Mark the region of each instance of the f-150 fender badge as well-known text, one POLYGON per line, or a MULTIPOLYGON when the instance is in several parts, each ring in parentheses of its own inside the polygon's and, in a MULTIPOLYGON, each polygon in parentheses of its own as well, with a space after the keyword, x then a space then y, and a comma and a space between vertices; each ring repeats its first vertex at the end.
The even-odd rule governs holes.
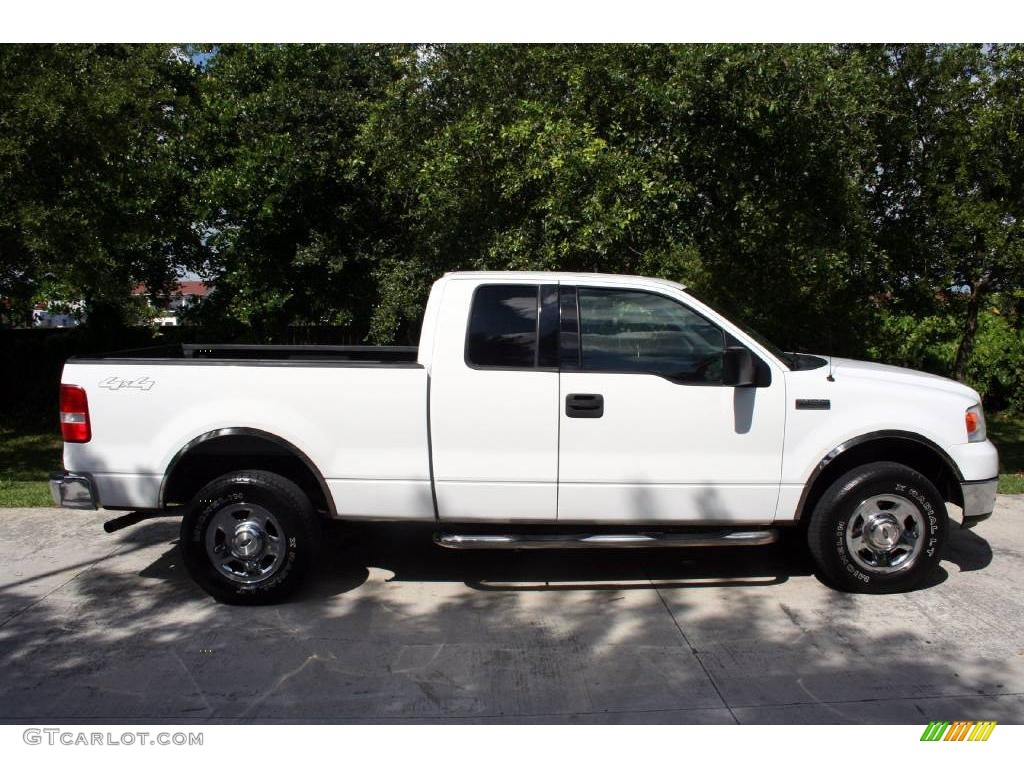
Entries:
POLYGON ((139 389, 147 391, 154 386, 156 382, 145 375, 135 379, 124 379, 115 376, 111 376, 99 382, 100 387, 113 390, 128 389, 139 389))
POLYGON ((795 408, 798 410, 830 410, 831 406, 830 400, 826 399, 796 399, 795 404, 795 408))

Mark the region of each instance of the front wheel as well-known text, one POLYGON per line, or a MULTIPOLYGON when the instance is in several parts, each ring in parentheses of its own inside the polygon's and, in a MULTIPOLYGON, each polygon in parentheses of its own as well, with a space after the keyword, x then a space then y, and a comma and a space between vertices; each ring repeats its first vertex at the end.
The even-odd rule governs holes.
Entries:
POLYGON ((274 473, 250 470, 226 474, 204 486, 190 503, 182 519, 180 540, 186 567, 190 575, 208 593, 221 602, 249 605, 280 602, 297 587, 316 558, 320 542, 320 526, 310 500, 294 482, 274 473))
POLYGON ((943 499, 933 484, 925 477, 911 468, 892 462, 875 462, 849 471, 833 483, 815 507, 808 530, 808 542, 811 553, 824 579, 833 586, 845 591, 875 593, 908 591, 916 587, 938 568, 948 535, 948 518, 943 499))

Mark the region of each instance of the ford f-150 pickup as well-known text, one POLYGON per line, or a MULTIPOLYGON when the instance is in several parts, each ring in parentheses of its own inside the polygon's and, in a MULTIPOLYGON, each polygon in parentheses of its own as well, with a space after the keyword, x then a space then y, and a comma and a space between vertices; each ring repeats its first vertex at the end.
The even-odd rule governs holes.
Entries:
POLYGON ((118 510, 135 516, 180 513, 182 555, 192 577, 216 599, 240 604, 279 601, 298 585, 319 552, 322 519, 426 522, 440 546, 454 548, 700 547, 769 545, 787 528, 805 539, 822 578, 836 588, 866 593, 913 589, 938 567, 950 525, 947 502, 968 528, 993 513, 998 465, 977 392, 952 380, 887 365, 783 352, 705 304, 679 284, 654 278, 590 274, 489 272, 448 274, 433 284, 417 347, 377 347, 188 345, 69 360, 63 369, 60 412, 66 470, 50 478, 57 505, 118 510))

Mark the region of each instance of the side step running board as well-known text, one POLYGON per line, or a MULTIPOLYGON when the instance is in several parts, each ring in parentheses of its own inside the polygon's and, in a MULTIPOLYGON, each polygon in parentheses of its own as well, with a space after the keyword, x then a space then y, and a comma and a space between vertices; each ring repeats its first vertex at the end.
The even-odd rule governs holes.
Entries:
POLYGON ((743 530, 727 529, 721 531, 686 533, 600 534, 525 534, 521 535, 465 534, 453 534, 435 533, 434 540, 439 546, 455 549, 562 549, 585 548, 634 548, 740 546, 751 546, 771 544, 777 541, 779 537, 777 530, 743 530))

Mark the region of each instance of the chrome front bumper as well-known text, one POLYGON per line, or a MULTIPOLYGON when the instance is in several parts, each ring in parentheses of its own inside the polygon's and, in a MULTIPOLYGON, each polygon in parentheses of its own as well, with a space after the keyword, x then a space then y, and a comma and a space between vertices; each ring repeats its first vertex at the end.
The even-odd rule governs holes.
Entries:
POLYGON ((998 482, 998 478, 993 478, 988 480, 963 482, 961 486, 964 501, 963 508, 963 520, 962 527, 971 528, 992 515, 995 503, 998 482))
POLYGON ((98 499, 93 481, 89 476, 65 471, 51 474, 49 484, 51 495, 55 506, 78 509, 98 509, 98 499))

